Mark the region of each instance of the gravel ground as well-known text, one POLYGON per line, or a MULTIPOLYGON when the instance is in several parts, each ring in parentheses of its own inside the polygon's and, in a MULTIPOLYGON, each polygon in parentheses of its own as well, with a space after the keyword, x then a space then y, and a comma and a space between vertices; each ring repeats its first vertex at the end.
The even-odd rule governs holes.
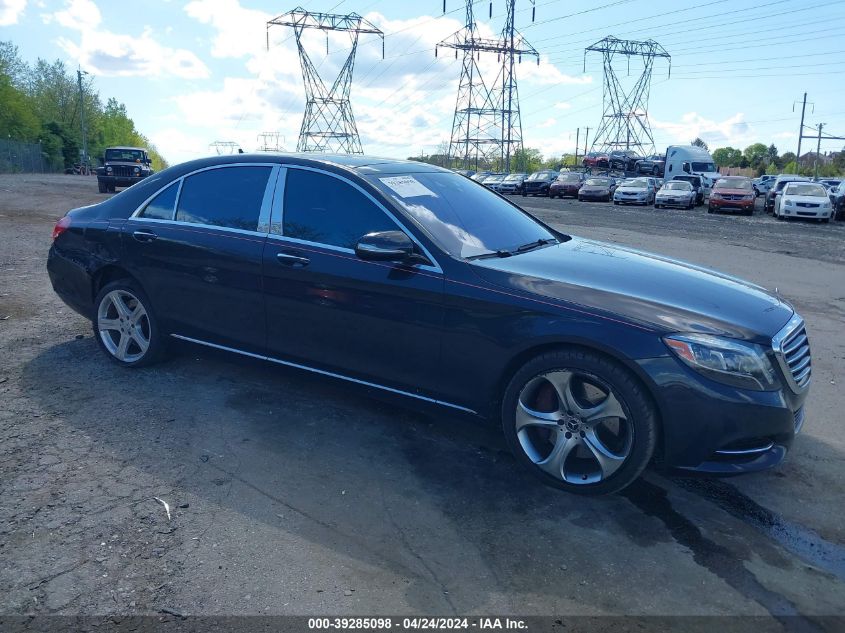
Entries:
POLYGON ((814 338, 814 379, 804 431, 785 464, 774 471, 730 480, 684 480, 652 472, 622 495, 586 500, 544 488, 518 468, 496 429, 441 413, 421 413, 336 382, 192 347, 181 347, 170 360, 152 369, 133 371, 114 366, 97 351, 89 324, 63 305, 51 291, 44 265, 53 221, 69 208, 102 200, 92 178, 0 175, 0 614, 155 614, 166 610, 189 614, 557 614, 692 615, 731 614, 771 616, 759 629, 835 630, 823 615, 845 615, 845 528, 841 520, 845 443, 841 429, 841 393, 845 363, 845 224, 777 223, 759 212, 753 217, 710 216, 704 211, 659 211, 545 199, 514 199, 541 218, 572 233, 636 246, 712 266, 774 288, 795 301, 814 338))

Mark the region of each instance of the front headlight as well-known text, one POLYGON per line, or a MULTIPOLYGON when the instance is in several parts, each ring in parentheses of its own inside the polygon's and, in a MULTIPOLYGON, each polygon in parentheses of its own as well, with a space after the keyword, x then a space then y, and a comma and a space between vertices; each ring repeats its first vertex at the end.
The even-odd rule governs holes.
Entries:
POLYGON ((829 202, 824 202, 826 203, 822 203, 821 208, 827 209, 831 206, 829 202))
POLYGON ((783 204, 787 206, 791 206, 793 203, 793 201, 789 199, 784 199, 783 204))
POLYGON ((666 336, 663 340, 679 359, 691 368, 712 379, 725 384, 741 388, 762 391, 776 389, 778 385, 774 371, 765 350, 762 346, 737 340, 702 334, 691 333, 666 336))
POLYGON ((113 170, 113 168, 109 166, 108 165, 105 169, 105 170, 107 173, 111 173, 113 170))

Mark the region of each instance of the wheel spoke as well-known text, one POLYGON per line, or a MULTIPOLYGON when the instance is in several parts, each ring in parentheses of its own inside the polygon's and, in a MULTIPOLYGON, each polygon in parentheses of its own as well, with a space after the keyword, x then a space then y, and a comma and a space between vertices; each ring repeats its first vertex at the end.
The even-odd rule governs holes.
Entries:
POLYGON ((133 325, 138 323, 140 319, 146 316, 146 312, 139 301, 136 306, 129 315, 129 320, 133 325))
POLYGON ((589 429, 583 439, 585 444, 592 453, 598 463, 602 473, 602 478, 605 479, 613 474, 625 461, 627 455, 618 455, 612 452, 602 441, 597 435, 594 429, 589 429))
POLYGON ((550 428, 558 428, 559 412, 542 412, 534 410, 528 407, 520 400, 517 407, 516 416, 516 428, 517 432, 528 426, 536 426, 550 428))
POLYGON ((562 408, 568 412, 576 415, 585 416, 585 411, 578 403, 572 391, 572 381, 574 374, 568 371, 556 371, 545 375, 545 377, 554 388, 558 396, 562 408))
POLYGON ((149 345, 149 341, 144 337, 142 331, 138 327, 134 327, 131 331, 130 337, 137 345, 140 349, 142 353, 146 352, 149 345))
POLYGON ((122 333, 121 334, 119 343, 115 352, 115 357, 121 360, 125 360, 130 342, 132 339, 128 334, 122 333))
POLYGON ((126 305, 121 294, 117 292, 113 292, 110 297, 111 301, 117 312, 119 316, 125 319, 130 317, 130 310, 126 305))
POLYGON ((550 454, 543 460, 537 462, 537 466, 549 474, 560 479, 565 479, 563 468, 567 458, 573 450, 578 446, 579 442, 576 436, 566 437, 565 433, 559 432, 557 435, 555 444, 550 454))
POLYGON ((627 419, 626 414, 621 404, 611 391, 605 400, 594 407, 584 409, 583 419, 592 426, 609 418, 614 418, 627 419))
POLYGON ((98 324, 100 330, 112 330, 119 331, 121 326, 120 325, 120 321, 117 319, 100 318, 98 324))

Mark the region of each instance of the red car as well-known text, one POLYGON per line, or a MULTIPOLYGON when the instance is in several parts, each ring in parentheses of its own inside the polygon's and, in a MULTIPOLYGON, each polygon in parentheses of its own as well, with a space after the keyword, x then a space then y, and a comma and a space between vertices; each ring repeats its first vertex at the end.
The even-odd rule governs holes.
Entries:
POLYGON ((710 194, 708 208, 709 213, 719 210, 738 211, 748 216, 753 215, 756 196, 751 179, 746 177, 725 177, 717 180, 710 194))
POLYGON ((609 157, 607 153, 599 152, 590 152, 585 155, 582 161, 582 166, 591 168, 598 167, 609 167, 609 157))
POLYGON ((549 198, 553 198, 557 197, 564 198, 568 196, 575 198, 582 186, 585 179, 584 175, 576 172, 564 172, 559 175, 556 180, 551 183, 548 194, 549 198))

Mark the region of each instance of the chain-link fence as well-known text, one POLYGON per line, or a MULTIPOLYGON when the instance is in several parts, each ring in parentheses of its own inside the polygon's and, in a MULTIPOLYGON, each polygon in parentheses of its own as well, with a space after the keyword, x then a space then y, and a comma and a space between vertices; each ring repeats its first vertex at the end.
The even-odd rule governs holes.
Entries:
POLYGON ((40 143, 26 143, 8 139, 0 139, 0 173, 40 173, 51 170, 42 153, 42 147, 40 143))

